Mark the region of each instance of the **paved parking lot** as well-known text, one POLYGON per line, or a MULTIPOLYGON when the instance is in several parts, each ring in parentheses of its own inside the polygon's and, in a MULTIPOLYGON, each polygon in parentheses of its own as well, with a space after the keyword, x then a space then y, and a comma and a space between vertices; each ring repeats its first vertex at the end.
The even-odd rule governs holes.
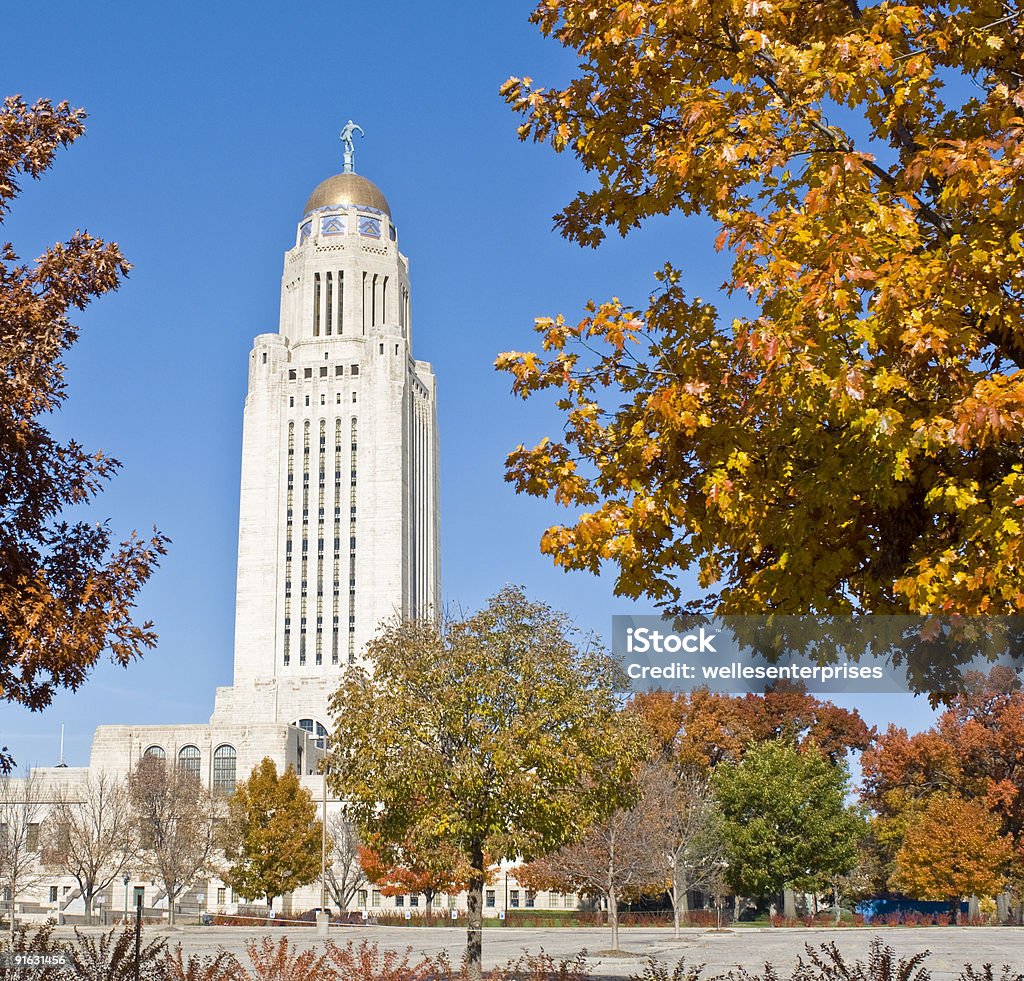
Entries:
MULTIPOLYGON (((956 980, 966 962, 978 967, 987 962, 999 968, 1004 964, 1024 973, 1024 928, 894 928, 868 929, 773 929, 741 928, 720 932, 702 929, 685 929, 680 940, 675 940, 670 929, 625 928, 620 931, 620 944, 627 956, 617 957, 602 956, 610 941, 608 928, 489 928, 484 931, 484 966, 501 965, 525 951, 544 951, 558 958, 569 958, 585 949, 593 975, 600 978, 623 979, 642 972, 645 959, 651 956, 672 966, 683 956, 688 963, 705 963, 707 974, 718 974, 740 967, 754 972, 770 960, 786 978, 806 944, 836 943, 847 959, 866 958, 871 939, 879 937, 904 957, 926 949, 932 952, 925 964, 935 981, 956 980)), ((465 940, 464 928, 367 927, 332 927, 331 936, 337 942, 367 940, 398 951, 412 946, 413 953, 433 956, 445 950, 456 963, 461 956, 465 940)), ((172 946, 180 942, 186 953, 208 954, 222 947, 244 957, 245 940, 266 936, 277 938, 284 934, 303 948, 319 945, 312 929, 187 927, 171 931, 161 930, 172 946)))

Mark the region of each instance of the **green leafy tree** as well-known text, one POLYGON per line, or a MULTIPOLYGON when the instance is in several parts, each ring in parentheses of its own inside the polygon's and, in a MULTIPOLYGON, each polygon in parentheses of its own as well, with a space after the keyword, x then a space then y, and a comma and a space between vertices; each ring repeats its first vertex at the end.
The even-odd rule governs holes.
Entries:
POLYGON ((238 893, 247 898, 266 897, 269 914, 275 898, 316 880, 321 870, 322 826, 317 817, 317 804, 290 767, 280 776, 272 759, 264 758, 245 783, 238 786, 229 801, 229 815, 224 830, 224 853, 231 865, 222 879, 238 893))
POLYGON ((645 746, 636 717, 619 711, 619 673, 613 661, 592 643, 581 643, 565 615, 527 599, 519 588, 506 587, 481 611, 460 621, 395 623, 368 645, 369 671, 351 669, 331 703, 335 722, 330 778, 333 788, 345 799, 365 836, 414 848, 418 852, 457 850, 467 865, 468 893, 467 959, 472 976, 481 976, 483 888, 489 862, 536 857, 580 837, 591 824, 632 800, 634 767, 645 746))
MULTIPOLYGON (((64 356, 79 334, 68 316, 101 295, 117 288, 130 267, 116 246, 79 231, 66 242, 50 246, 32 266, 20 263, 12 245, 0 239, 0 478, 0 698, 38 710, 48 706, 59 688, 77 689, 104 653, 124 666, 157 643, 151 623, 133 623, 134 599, 164 554, 167 538, 156 532, 147 541, 134 535, 117 545, 108 524, 85 520, 67 521, 67 511, 90 502, 120 467, 117 461, 74 441, 58 441, 44 425, 46 417, 61 407, 67 395, 64 356)), ((0 104, 0 223, 18 192, 19 175, 37 178, 49 168, 59 147, 69 145, 84 132, 84 111, 43 99, 31 106, 15 95, 0 104)), ((0 749, 0 769, 10 770, 12 759, 0 749)))
POLYGON ((844 802, 849 788, 846 766, 832 763, 812 744, 802 751, 774 740, 749 749, 740 764, 724 763, 716 769, 713 780, 723 820, 727 865, 725 877, 738 894, 764 896, 795 890, 818 890, 855 867, 858 859, 858 844, 865 831, 861 817, 844 802))

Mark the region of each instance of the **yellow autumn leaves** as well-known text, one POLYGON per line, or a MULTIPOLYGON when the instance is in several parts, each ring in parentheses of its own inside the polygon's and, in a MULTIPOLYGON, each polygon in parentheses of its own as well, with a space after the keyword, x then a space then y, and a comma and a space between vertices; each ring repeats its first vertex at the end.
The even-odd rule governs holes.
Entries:
POLYGON ((645 2, 611 6, 591 0, 552 0, 537 7, 533 20, 581 58, 579 76, 558 90, 511 78, 502 92, 525 120, 519 134, 574 153, 598 179, 555 217, 563 236, 596 246, 610 227, 624 234, 651 215, 704 213, 720 224, 717 247, 733 253, 726 292, 750 298, 758 309, 748 317, 724 318, 716 305, 687 298, 683 273, 668 267, 642 313, 617 300, 592 305, 577 325, 555 317, 537 320, 542 353, 512 352, 497 359, 523 398, 552 388, 565 434, 509 456, 507 477, 520 491, 551 496, 572 509, 572 520, 543 534, 542 548, 564 567, 595 570, 608 558, 619 564, 619 593, 651 596, 676 609, 1015 612, 1024 600, 1020 586, 1024 336, 1023 181, 1024 35, 998 5, 976 1, 952 12, 937 3, 858 5, 849 3, 645 2), (698 572, 707 595, 693 596, 680 585, 688 568, 698 572))

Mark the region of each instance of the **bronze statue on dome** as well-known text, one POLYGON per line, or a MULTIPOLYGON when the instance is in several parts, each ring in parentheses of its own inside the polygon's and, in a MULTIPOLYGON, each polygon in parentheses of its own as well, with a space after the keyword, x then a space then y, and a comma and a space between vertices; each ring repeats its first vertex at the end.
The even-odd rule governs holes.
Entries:
POLYGON ((343 159, 344 163, 343 170, 344 173, 354 173, 354 134, 357 132, 365 138, 365 133, 360 126, 349 119, 341 131, 340 136, 343 146, 343 159))

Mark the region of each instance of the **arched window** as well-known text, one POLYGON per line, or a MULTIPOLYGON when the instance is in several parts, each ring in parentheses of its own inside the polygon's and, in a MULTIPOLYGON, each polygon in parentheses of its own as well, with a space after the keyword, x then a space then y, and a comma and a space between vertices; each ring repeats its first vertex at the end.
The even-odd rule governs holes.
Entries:
POLYGON ((213 789, 231 793, 234 789, 236 782, 236 772, 237 754, 234 746, 223 744, 216 749, 213 756, 213 789))
POLYGON ((164 760, 166 756, 164 748, 158 745, 150 745, 144 752, 144 757, 151 757, 157 759, 164 760))
POLYGON ((292 724, 307 732, 316 735, 316 745, 321 749, 325 749, 327 738, 329 734, 328 730, 321 723, 310 718, 299 719, 292 724))
POLYGON ((195 745, 187 745, 182 747, 178 754, 178 764, 180 769, 191 775, 197 780, 201 780, 201 757, 200 750, 195 745))

